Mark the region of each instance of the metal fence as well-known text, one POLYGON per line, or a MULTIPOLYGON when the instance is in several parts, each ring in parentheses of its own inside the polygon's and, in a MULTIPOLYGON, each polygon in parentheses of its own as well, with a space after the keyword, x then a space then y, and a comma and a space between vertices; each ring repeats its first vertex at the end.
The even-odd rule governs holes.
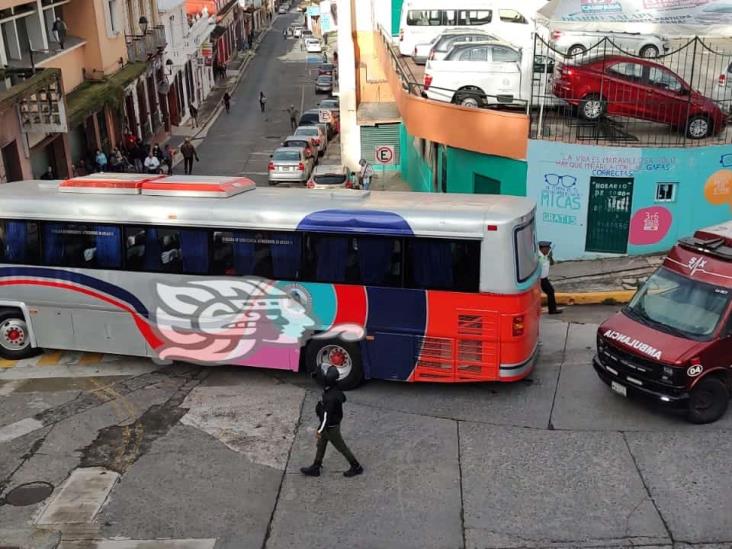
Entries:
POLYGON ((554 41, 547 41, 537 36, 534 46, 534 62, 530 108, 532 138, 556 141, 610 145, 691 146, 731 143, 732 139, 732 116, 727 122, 732 106, 732 40, 705 40, 698 38, 662 42, 664 47, 636 48, 616 36, 604 36, 593 44, 570 46, 561 52, 554 41))

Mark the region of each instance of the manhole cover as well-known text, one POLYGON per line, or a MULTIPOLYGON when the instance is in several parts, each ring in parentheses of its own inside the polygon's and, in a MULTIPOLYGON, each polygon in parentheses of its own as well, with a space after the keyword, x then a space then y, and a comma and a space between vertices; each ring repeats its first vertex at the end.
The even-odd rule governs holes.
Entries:
POLYGON ((44 500, 53 492, 54 488, 52 484, 45 482, 31 482, 20 485, 13 489, 6 495, 5 499, 8 504, 15 506, 25 506, 32 505, 44 500))

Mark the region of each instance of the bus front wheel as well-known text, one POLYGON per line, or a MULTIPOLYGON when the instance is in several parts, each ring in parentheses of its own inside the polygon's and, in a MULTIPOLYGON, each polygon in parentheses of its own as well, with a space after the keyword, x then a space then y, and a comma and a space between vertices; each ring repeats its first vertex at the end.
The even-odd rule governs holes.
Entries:
POLYGON ((330 366, 335 366, 339 372, 339 387, 345 390, 355 389, 363 382, 363 370, 360 347, 358 343, 344 341, 340 339, 330 339, 326 340, 312 340, 307 347, 306 356, 307 369, 311 373, 319 371, 324 374, 330 366))
POLYGON ((692 391, 689 399, 688 420, 693 423, 700 424, 711 423, 722 417, 725 413, 728 407, 730 396, 728 388, 724 381, 718 377, 708 377, 699 381, 692 391))
POLYGON ((38 352, 31 346, 30 335, 28 327, 24 317, 20 312, 10 311, 0 312, 0 357, 11 360, 17 360, 30 357, 38 352))

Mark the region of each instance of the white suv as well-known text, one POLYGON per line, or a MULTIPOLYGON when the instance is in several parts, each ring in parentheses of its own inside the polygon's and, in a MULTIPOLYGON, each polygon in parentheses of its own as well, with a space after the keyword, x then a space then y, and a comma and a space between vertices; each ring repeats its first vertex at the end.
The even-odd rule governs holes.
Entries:
MULTIPOLYGON (((555 30, 551 33, 550 46, 557 50, 570 56, 579 56, 601 43, 605 37, 608 41, 606 47, 608 55, 613 53, 613 45, 625 52, 647 58, 656 58, 669 50, 669 44, 663 37, 653 34, 627 33, 621 32, 577 31, 555 30)), ((591 54, 600 54, 605 46, 602 44, 592 51, 591 54)))
POLYGON ((459 43, 453 47, 443 60, 428 60, 425 69, 423 95, 429 99, 454 103, 468 107, 479 107, 498 104, 523 104, 527 97, 521 97, 522 79, 522 71, 521 64, 522 54, 520 50, 502 41, 487 41, 485 42, 459 43))

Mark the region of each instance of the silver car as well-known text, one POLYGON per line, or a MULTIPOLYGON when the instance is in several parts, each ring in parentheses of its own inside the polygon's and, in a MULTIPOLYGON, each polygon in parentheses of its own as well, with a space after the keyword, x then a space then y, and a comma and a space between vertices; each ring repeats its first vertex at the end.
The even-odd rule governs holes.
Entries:
POLYGON ((345 167, 341 165, 322 165, 315 168, 307 184, 308 189, 324 190, 333 189, 353 188, 353 183, 351 179, 349 170, 345 167))
MULTIPOLYGON (((669 43, 664 37, 654 34, 649 34, 618 32, 583 31, 556 30, 551 33, 550 45, 555 49, 566 54, 571 57, 579 56, 601 43, 604 38, 608 39, 607 49, 612 49, 611 43, 626 52, 645 58, 655 58, 669 51, 669 43)), ((604 45, 591 51, 592 54, 602 53, 604 45)))
POLYGON ((319 155, 322 156, 325 152, 327 145, 327 138, 323 129, 319 126, 314 125, 312 126, 299 126, 295 131, 293 135, 296 136, 305 136, 313 139, 318 148, 319 155))
POLYGON ((315 83, 315 89, 316 93, 331 93, 333 90, 333 80, 332 76, 328 75, 319 75, 315 83))
POLYGON ((444 58, 453 45, 460 42, 469 42, 491 40, 496 40, 496 37, 486 32, 479 29, 457 28, 453 29, 447 29, 437 36, 429 43, 416 45, 414 52, 413 59, 416 64, 424 65, 429 60, 440 60, 444 58))
POLYGON ((312 171, 313 164, 313 160, 307 157, 304 148, 281 147, 275 150, 271 157, 268 167, 269 180, 270 184, 275 184, 281 182, 288 182, 305 183, 308 179, 312 171))

